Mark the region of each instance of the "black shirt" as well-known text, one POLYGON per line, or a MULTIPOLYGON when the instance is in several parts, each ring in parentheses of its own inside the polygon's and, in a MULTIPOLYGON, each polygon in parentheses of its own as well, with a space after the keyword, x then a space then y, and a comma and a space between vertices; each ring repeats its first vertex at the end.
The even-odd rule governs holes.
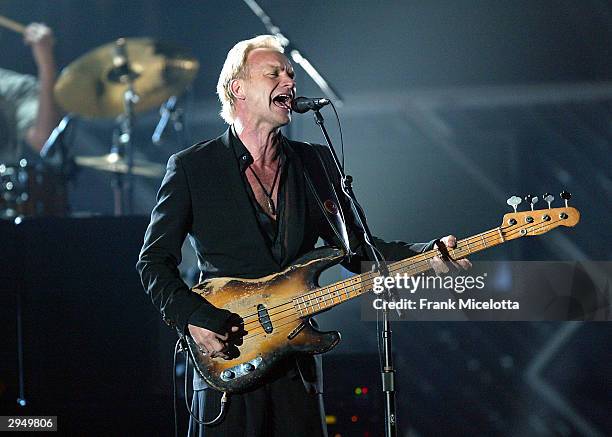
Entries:
POLYGON ((240 139, 231 128, 230 135, 230 141, 241 172, 246 191, 249 195, 254 213, 257 219, 260 229, 275 260, 280 265, 284 265, 288 260, 284 259, 286 252, 287 233, 294 231, 294 229, 287 229, 287 215, 291 213, 291 207, 286 207, 297 190, 295 176, 295 163, 287 157, 282 136, 280 143, 280 164, 279 184, 276 208, 276 221, 265 212, 257 200, 245 172, 254 170, 249 166, 254 162, 252 156, 240 139))

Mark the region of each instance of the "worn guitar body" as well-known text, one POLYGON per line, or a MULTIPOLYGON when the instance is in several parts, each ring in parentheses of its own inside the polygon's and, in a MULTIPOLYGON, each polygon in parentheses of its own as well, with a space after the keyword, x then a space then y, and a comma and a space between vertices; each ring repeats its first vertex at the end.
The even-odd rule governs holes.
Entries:
MULTIPOLYGON (((239 341, 233 342, 229 349, 230 359, 211 358, 203 353, 191 337, 185 336, 190 355, 197 370, 209 385, 221 391, 232 393, 248 390, 260 384, 278 361, 291 354, 316 354, 328 351, 340 341, 339 332, 319 332, 311 326, 309 317, 371 291, 376 272, 365 272, 324 287, 318 287, 317 280, 322 270, 341 261, 343 253, 337 249, 321 248, 311 252, 282 272, 257 279, 216 278, 195 286, 192 290, 217 307, 226 309, 239 315, 244 323, 244 330, 239 341)), ((453 249, 448 250, 443 254, 436 248, 387 265, 391 274, 415 275, 431 270, 431 259, 446 256, 456 260, 472 254, 521 237, 541 235, 559 226, 574 227, 580 219, 579 211, 566 205, 562 208, 552 208, 504 214, 501 226, 458 241, 453 249)), ((508 203, 516 207, 517 203, 511 198, 508 203)))
POLYGON ((318 276, 322 270, 341 261, 343 255, 341 251, 331 248, 320 248, 307 254, 284 271, 258 279, 216 278, 197 285, 192 289, 216 307, 226 309, 241 316, 244 320, 245 332, 240 343, 236 345, 232 359, 212 358, 203 354, 190 336, 186 336, 189 352, 196 368, 209 385, 219 390, 231 393, 244 391, 257 386, 278 361, 285 357, 298 353, 309 354, 319 354, 332 349, 340 340, 340 332, 320 332, 311 325, 309 317, 302 317, 294 305, 287 303, 309 291, 318 288, 318 276))

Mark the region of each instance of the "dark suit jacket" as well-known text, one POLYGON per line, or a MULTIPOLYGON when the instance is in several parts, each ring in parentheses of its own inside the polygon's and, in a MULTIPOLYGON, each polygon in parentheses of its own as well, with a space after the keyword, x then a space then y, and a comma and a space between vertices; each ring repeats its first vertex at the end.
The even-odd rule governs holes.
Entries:
MULTIPOLYGON (((224 276, 255 278, 283 270, 287 265, 279 265, 272 256, 257 222, 231 143, 229 129, 216 140, 199 143, 172 156, 168 162, 167 171, 160 188, 137 266, 144 288, 161 312, 165 322, 182 333, 189 322, 219 332, 224 331, 228 313, 213 307, 190 290, 180 277, 177 265, 181 262, 181 247, 188 234, 196 251, 202 279, 224 276)), ((313 147, 319 148, 330 174, 334 174, 329 153, 325 147, 288 140, 287 156, 296 162, 295 169, 298 174, 298 189, 291 201, 291 214, 288 219, 297 231, 286 240, 286 259, 293 260, 313 249, 320 236, 329 244, 338 245, 333 231, 304 182, 302 160, 309 159, 313 147)), ((408 244, 399 242, 389 243, 377 239, 378 247, 389 260, 400 259, 425 250, 431 243, 408 244)), ((322 390, 320 374, 312 365, 313 361, 310 357, 307 365, 301 362, 300 369, 307 389, 322 390)), ((365 257, 360 249, 351 213, 344 207, 352 245, 359 254, 348 267, 354 269, 360 256, 365 257)), ((334 182, 338 191, 338 178, 334 182)))

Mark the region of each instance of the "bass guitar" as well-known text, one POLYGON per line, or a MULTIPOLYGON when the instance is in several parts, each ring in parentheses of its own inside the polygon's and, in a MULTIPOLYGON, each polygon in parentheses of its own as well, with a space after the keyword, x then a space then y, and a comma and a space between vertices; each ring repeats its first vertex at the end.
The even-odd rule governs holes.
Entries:
MULTIPOLYGON (((204 354, 190 336, 185 337, 188 351, 196 369, 210 386, 220 391, 231 393, 245 391, 258 385, 279 360, 291 354, 319 354, 331 350, 340 340, 340 332, 320 332, 309 323, 312 316, 371 291, 377 272, 366 272, 324 287, 318 286, 318 277, 325 268, 338 263, 343 259, 344 253, 336 248, 324 247, 310 252, 283 271, 259 279, 221 278, 210 279, 195 286, 191 289, 215 306, 236 313, 242 318, 244 331, 239 341, 229 349, 230 359, 214 358, 204 354)), ((447 251, 453 259, 460 259, 489 248, 521 237, 540 235, 560 226, 574 227, 581 217, 577 209, 568 206, 563 207, 546 209, 517 212, 514 203, 515 212, 506 214, 500 226, 476 235, 457 241, 456 247, 447 251)), ((431 269, 430 259, 442 255, 437 248, 423 253, 389 264, 390 274, 415 275, 431 269)))

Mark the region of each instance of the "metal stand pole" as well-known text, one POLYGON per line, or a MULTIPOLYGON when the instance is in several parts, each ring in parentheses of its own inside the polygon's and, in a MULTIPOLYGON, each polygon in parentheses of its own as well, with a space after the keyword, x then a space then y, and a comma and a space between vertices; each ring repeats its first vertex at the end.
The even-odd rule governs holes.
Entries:
POLYGON ((20 292, 16 292, 17 306, 17 318, 16 322, 17 332, 17 347, 18 367, 19 389, 19 396, 17 400, 18 405, 22 407, 26 406, 27 402, 25 398, 24 368, 23 351, 22 310, 22 301, 20 292))
MULTIPOLYGON (((320 126, 332 156, 342 183, 342 189, 355 215, 356 220, 363 232, 362 239, 369 251, 379 273, 385 276, 389 274, 386 262, 374 244, 372 235, 367 225, 365 214, 358 202, 352 188, 353 178, 349 175, 345 175, 344 170, 341 166, 327 131, 324 125, 324 118, 317 109, 314 114, 316 124, 320 126)), ((393 365, 392 340, 392 333, 386 305, 383 314, 383 325, 382 338, 383 350, 382 387, 385 399, 385 437, 397 437, 397 420, 395 396, 395 371, 393 365)), ((393 299, 390 291, 386 297, 393 299)))
POLYGON ((317 85, 321 90, 330 100, 334 100, 337 106, 342 106, 343 101, 336 90, 329 84, 301 51, 297 47, 293 45, 288 37, 282 33, 280 28, 273 23, 271 19, 259 5, 255 0, 243 0, 245 3, 260 20, 270 34, 276 36, 286 50, 287 53, 295 63, 299 64, 317 85))
POLYGON ((113 185, 115 215, 131 214, 133 210, 133 162, 134 164, 132 137, 132 130, 134 119, 134 106, 140 98, 135 92, 133 86, 133 80, 139 75, 130 69, 130 65, 126 48, 126 42, 125 38, 119 38, 115 43, 113 62, 114 67, 109 73, 109 80, 126 85, 126 89, 123 96, 124 112, 118 119, 120 132, 118 138, 114 138, 111 154, 117 154, 116 158, 118 162, 124 155, 127 159, 127 168, 124 180, 120 170, 116 173, 113 185))

